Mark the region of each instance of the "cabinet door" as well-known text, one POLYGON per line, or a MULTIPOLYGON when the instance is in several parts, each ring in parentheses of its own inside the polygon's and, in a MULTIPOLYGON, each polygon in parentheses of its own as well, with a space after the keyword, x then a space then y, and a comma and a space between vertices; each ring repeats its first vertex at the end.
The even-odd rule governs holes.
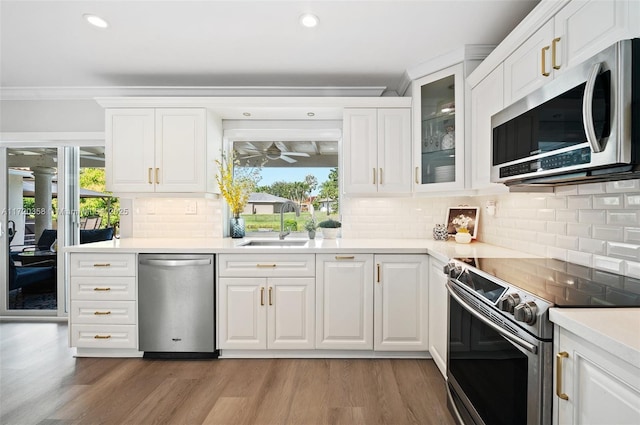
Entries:
POLYGON ((342 254, 336 255, 318 254, 316 261, 316 349, 340 349, 369 350, 373 349, 373 255, 367 254, 342 254))
POLYGON ((419 351, 428 349, 428 257, 424 255, 375 255, 376 270, 374 300, 374 349, 380 351, 419 351))
POLYGON ((373 108, 345 108, 343 124, 343 165, 341 169, 344 174, 344 193, 376 193, 378 184, 377 147, 378 140, 377 119, 377 109, 373 108))
POLYGON ((414 81, 412 91, 414 106, 413 126, 414 166, 412 179, 415 192, 436 192, 464 188, 465 183, 464 120, 464 64, 458 64, 414 81))
POLYGON ((446 287, 447 276, 443 272, 444 263, 430 256, 429 275, 429 351, 433 359, 443 376, 446 376, 447 354, 447 343, 448 312, 447 308, 448 302, 448 297, 446 287))
POLYGON ((315 296, 315 278, 269 278, 267 282, 268 318, 268 349, 313 349, 315 344, 314 336, 315 310, 314 302, 315 296))
POLYGON ((401 193, 410 193, 411 189, 411 127, 410 123, 411 117, 411 108, 387 108, 378 110, 377 120, 378 124, 378 192, 401 193))
MULTIPOLYGON (((558 413, 553 423, 562 424, 640 424, 640 369, 637 364, 628 363, 570 332, 556 326, 556 353, 563 353, 566 357, 556 357, 557 361, 556 367, 560 367, 561 382, 554 382, 554 411, 558 413), (557 396, 557 392, 566 394, 568 398, 564 400, 557 396)), ((554 372, 554 379, 558 378, 554 372)))
POLYGON ((153 180, 155 141, 155 132, 154 127, 155 115, 153 109, 131 108, 133 109, 107 109, 105 119, 105 134, 106 138, 105 147, 106 187, 109 191, 118 192, 154 192, 153 180))
POLYGON ((165 108, 156 110, 156 143, 154 176, 157 192, 206 192, 206 141, 205 110, 200 108, 165 108))
POLYGON ((528 39, 504 61, 504 74, 505 81, 504 104, 509 105, 520 98, 530 93, 552 79, 553 71, 552 65, 551 44, 554 38, 554 24, 553 19, 549 21, 528 39), (543 57, 545 62, 543 67, 543 57))
POLYGON ((471 148, 472 160, 470 165, 472 174, 471 184, 473 189, 485 189, 489 188, 506 192, 508 188, 504 185, 490 182, 492 162, 492 137, 491 116, 503 109, 503 97, 504 73, 502 63, 471 90, 471 148))
POLYGON ((219 298, 218 302, 219 312, 219 348, 224 349, 267 349, 267 343, 266 320, 267 320, 266 279, 262 278, 219 278, 219 298))

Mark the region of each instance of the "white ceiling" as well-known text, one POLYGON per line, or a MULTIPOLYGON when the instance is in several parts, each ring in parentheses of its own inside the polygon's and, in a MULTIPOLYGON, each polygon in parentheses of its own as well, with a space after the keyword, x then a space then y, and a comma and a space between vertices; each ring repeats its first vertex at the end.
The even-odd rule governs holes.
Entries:
POLYGON ((498 44, 539 1, 527 0, 369 1, 365 0, 315 1, 236 0, 232 1, 149 1, 145 0, 125 1, 62 1, 0 0, 0 85, 5 88, 29 87, 220 86, 286 86, 343 87, 380 86, 397 91, 405 71, 468 44, 498 44), (81 17, 85 12, 100 15, 110 23, 110 29, 101 30, 91 26, 81 17), (298 18, 303 12, 312 12, 321 19, 318 27, 310 30, 299 25, 298 18))

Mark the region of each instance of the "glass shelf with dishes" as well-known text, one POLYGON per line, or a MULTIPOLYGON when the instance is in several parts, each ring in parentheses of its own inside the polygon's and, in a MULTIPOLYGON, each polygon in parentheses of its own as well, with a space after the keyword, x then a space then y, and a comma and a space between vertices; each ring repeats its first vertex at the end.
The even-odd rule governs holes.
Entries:
MULTIPOLYGON (((420 124, 416 126, 415 145, 416 171, 415 182, 417 191, 439 190, 433 185, 439 184, 447 184, 447 189, 458 183, 456 158, 462 158, 461 147, 457 139, 456 129, 462 125, 461 113, 456 113, 456 106, 458 102, 461 110, 462 103, 458 88, 462 86, 461 82, 462 68, 455 66, 414 81, 414 99, 419 100, 419 105, 414 106, 415 117, 420 124)), ((445 189, 441 185, 440 190, 445 189)))

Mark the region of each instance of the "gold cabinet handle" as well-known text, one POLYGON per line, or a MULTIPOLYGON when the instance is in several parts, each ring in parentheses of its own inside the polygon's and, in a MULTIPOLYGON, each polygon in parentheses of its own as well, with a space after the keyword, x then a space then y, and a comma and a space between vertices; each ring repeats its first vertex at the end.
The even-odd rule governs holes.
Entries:
POLYGON ((419 177, 419 167, 415 167, 415 182, 416 184, 420 184, 419 177))
POLYGON ((268 299, 269 305, 273 305, 272 292, 272 287, 269 287, 268 292, 268 299))
POLYGON ((264 287, 261 287, 260 290, 260 300, 261 298, 260 305, 263 306, 264 306, 264 287))
POLYGON ((96 335, 95 334, 94 339, 110 339, 111 337, 111 335, 96 335))
POLYGON ((373 168, 373 184, 376 184, 376 179, 377 175, 376 168, 373 168))
POLYGON ((109 263, 95 263, 94 262, 93 267, 111 267, 111 264, 109 263))
POLYGON ((155 168, 155 180, 156 184, 159 184, 160 183, 159 178, 159 168, 155 168))
POLYGON ((558 70, 560 69, 561 65, 557 63, 557 46, 558 42, 562 39, 558 37, 552 40, 552 65, 553 69, 558 70))
POLYGON ((381 265, 379 264, 377 264, 377 283, 380 283, 381 281, 381 265))
POLYGON ((335 256, 335 260, 354 260, 355 258, 355 256, 335 256))
POLYGON ((152 168, 148 168, 148 184, 153 184, 152 177, 152 168))
POLYGON ((256 267, 261 268, 274 268, 278 266, 275 264, 262 264, 258 263, 257 265, 256 263, 256 267))
POLYGON ((383 169, 381 168, 379 168, 379 184, 382 185, 383 183, 383 169))
POLYGON ((546 46, 541 49, 541 74, 546 77, 550 75, 550 73, 546 71, 546 52, 549 50, 550 46, 546 46))
POLYGON ((94 291, 109 291, 112 289, 109 287, 98 287, 94 288, 94 291))
POLYGON ((96 311, 95 310, 94 315, 110 315, 111 313, 111 311, 102 312, 100 311, 96 311))
POLYGON ((556 356, 556 394, 560 399, 565 400, 569 399, 568 395, 562 392, 562 362, 564 358, 568 358, 568 353, 563 351, 564 352, 559 352, 556 356))

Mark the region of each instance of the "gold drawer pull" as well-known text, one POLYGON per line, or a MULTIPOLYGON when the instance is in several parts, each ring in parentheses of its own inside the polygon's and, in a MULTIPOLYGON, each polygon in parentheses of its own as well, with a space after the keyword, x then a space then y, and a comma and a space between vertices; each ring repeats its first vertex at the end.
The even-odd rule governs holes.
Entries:
POLYGON ((415 182, 416 184, 420 184, 419 177, 419 167, 415 167, 415 182))
POLYGON ((96 335, 95 334, 94 339, 110 339, 111 337, 111 335, 96 335))
POLYGON ((264 287, 261 287, 260 290, 260 305, 263 306, 264 306, 264 287))
POLYGON ((256 264, 256 267, 261 268, 274 268, 278 265, 274 264, 256 264))
POLYGON ((153 184, 152 177, 152 168, 148 168, 148 184, 153 184))
POLYGON ((355 256, 335 256, 335 259, 338 260, 354 260, 355 258, 355 256))
POLYGON ((558 70, 562 67, 557 63, 557 46, 558 42, 562 39, 558 37, 552 40, 552 65, 553 69, 558 70))
POLYGON ((159 168, 156 168, 155 171, 155 182, 156 184, 160 184, 159 177, 159 168))
POLYGON ((94 288, 94 291, 109 291, 112 289, 109 287, 98 287, 94 288))
POLYGON ((95 263, 94 262, 93 267, 111 267, 111 264, 109 263, 95 263))
POLYGON ((568 395, 562 392, 562 364, 563 358, 568 358, 568 353, 563 351, 564 352, 559 352, 556 356, 556 394, 560 399, 565 400, 569 399, 568 395))
POLYGON ((546 71, 546 52, 549 50, 550 46, 546 46, 541 49, 541 75, 546 77, 550 75, 550 74, 551 73, 546 71))
POLYGON ((268 290, 268 295, 269 305, 273 305, 272 292, 272 287, 269 287, 268 290))
POLYGON ((102 312, 100 311, 96 311, 95 310, 94 315, 110 315, 111 313, 111 311, 102 312))
POLYGON ((376 180, 377 175, 376 168, 373 168, 373 184, 375 185, 377 183, 376 180))
POLYGON ((380 283, 381 275, 381 265, 379 264, 377 264, 377 283, 380 283))

